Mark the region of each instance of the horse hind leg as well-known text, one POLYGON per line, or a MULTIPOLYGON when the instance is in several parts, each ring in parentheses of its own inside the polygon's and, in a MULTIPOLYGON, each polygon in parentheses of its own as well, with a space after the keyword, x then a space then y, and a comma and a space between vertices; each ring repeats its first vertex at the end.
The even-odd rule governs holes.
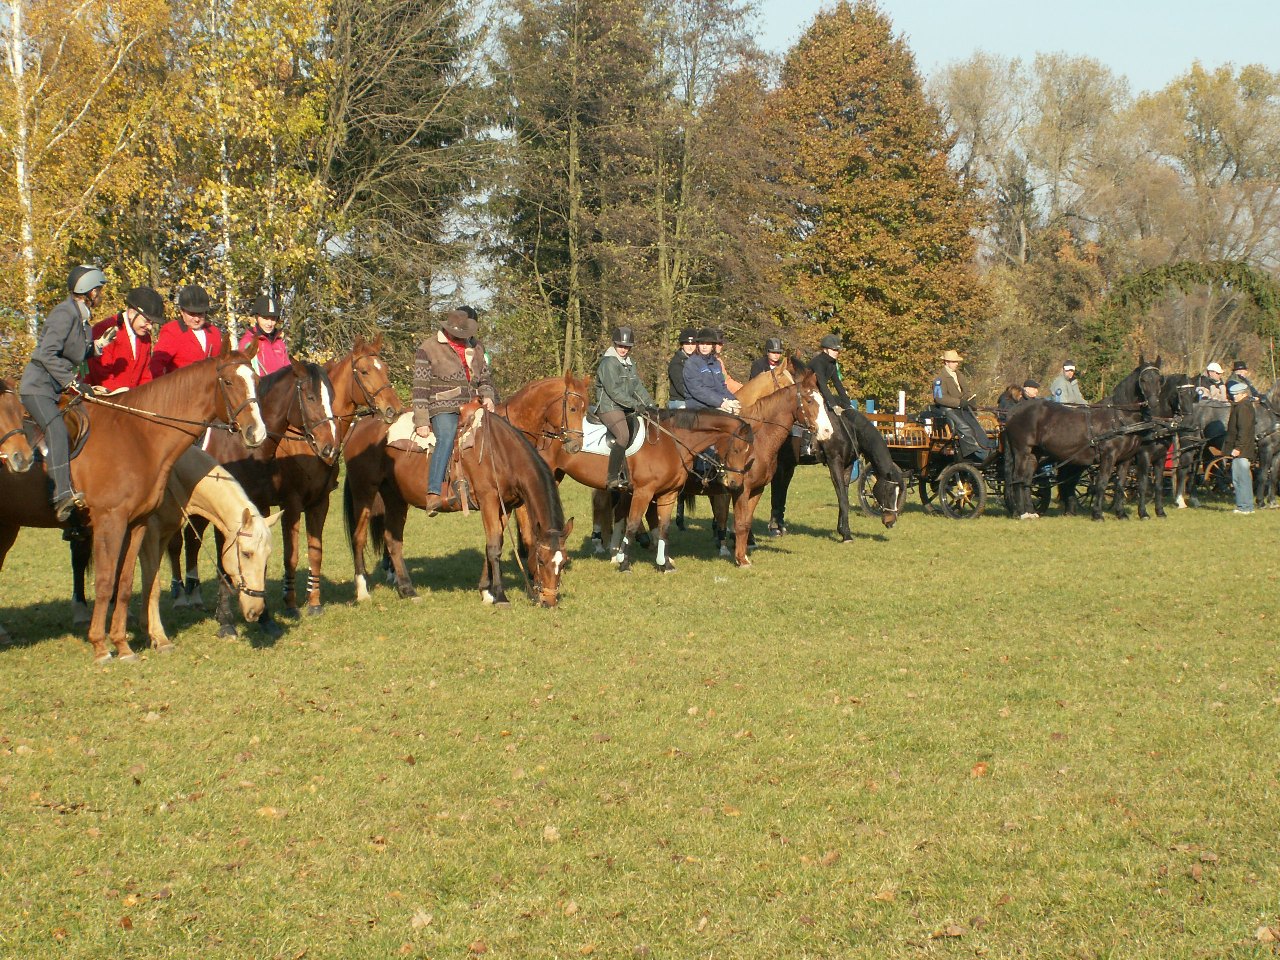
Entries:
POLYGON ((92 618, 85 594, 85 574, 91 558, 92 545, 86 537, 79 537, 72 540, 70 553, 73 573, 72 626, 77 629, 87 627, 92 618))

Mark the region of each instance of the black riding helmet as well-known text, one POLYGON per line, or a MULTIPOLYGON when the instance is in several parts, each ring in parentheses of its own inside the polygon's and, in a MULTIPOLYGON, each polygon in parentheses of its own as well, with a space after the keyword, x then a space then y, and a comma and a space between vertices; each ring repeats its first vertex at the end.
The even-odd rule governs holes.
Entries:
POLYGON ((703 327, 697 332, 696 341, 699 344, 714 344, 721 342, 715 329, 710 327, 703 327))
POLYGON ((150 287, 138 287, 130 290, 126 297, 126 306, 138 310, 154 323, 163 324, 165 316, 164 301, 160 294, 150 287))
POLYGON ((633 329, 629 326, 618 326, 612 332, 612 342, 614 346, 621 346, 633 348, 635 344, 633 329))
POLYGON ((783 353, 783 346, 780 338, 772 337, 766 340, 764 349, 766 353, 783 353))
POLYGON ((686 327, 681 330, 679 341, 680 345, 688 345, 697 343, 698 331, 694 328, 690 327, 686 327))
POLYGON ((820 349, 829 349, 842 350, 842 344, 840 336, 833 333, 823 337, 820 342, 820 349))
POLYGON ((712 342, 718 345, 723 345, 725 341, 723 330, 717 327, 712 329, 715 338, 712 342))

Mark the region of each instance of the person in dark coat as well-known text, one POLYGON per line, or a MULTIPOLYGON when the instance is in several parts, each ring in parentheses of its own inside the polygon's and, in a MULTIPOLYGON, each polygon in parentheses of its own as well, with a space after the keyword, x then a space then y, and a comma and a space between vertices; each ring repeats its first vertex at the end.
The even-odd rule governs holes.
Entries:
POLYGON ((681 330, 679 344, 667 367, 669 388, 668 409, 683 409, 686 405, 686 397, 683 376, 684 363, 697 350, 697 331, 690 326, 681 330))
POLYGON ((1236 506, 1233 512, 1237 514, 1252 514, 1255 508, 1252 480, 1251 465, 1257 458, 1256 417, 1255 403, 1247 380, 1238 380, 1230 384, 1229 390, 1232 406, 1223 447, 1232 457, 1232 477, 1235 495, 1236 506))
POLYGON ((753 362, 748 377, 748 381, 763 373, 775 370, 783 366, 783 346, 780 338, 772 337, 766 340, 764 347, 764 354, 753 362))
POLYGON ((107 278, 101 269, 83 264, 70 271, 68 283, 69 296, 52 310, 45 319, 33 354, 22 375, 19 391, 23 404, 44 433, 48 451, 46 468, 53 486, 52 501, 57 519, 65 523, 75 510, 86 508, 85 496, 71 485, 69 437, 58 404, 59 395, 69 392, 82 392, 87 389, 77 379, 80 365, 93 356, 99 355, 114 341, 119 328, 113 325, 95 341, 91 331, 92 308, 99 302, 107 278))
POLYGON ((715 352, 715 345, 719 336, 713 328, 702 328, 697 335, 697 351, 687 358, 683 372, 687 407, 692 408, 703 408, 718 409, 735 414, 739 413, 741 406, 726 385, 723 368, 715 352))
POLYGON ((654 402, 639 377, 636 365, 630 355, 635 343, 633 329, 628 326, 620 326, 612 332, 612 345, 602 356, 597 368, 595 401, 592 411, 613 436, 613 444, 610 449, 607 488, 613 490, 630 490, 631 484, 626 465, 625 452, 630 443, 631 437, 627 417, 639 411, 654 411, 654 402))
POLYGON ((1251 397, 1255 402, 1263 399, 1262 395, 1251 382, 1249 368, 1247 362, 1242 360, 1237 360, 1233 365, 1233 371, 1228 383, 1228 392, 1232 383, 1242 383, 1246 385, 1251 397))
POLYGON ((945 350, 942 356, 944 367, 941 375, 933 381, 933 396, 935 404, 941 406, 957 437, 961 456, 983 458, 995 445, 977 420, 974 410, 976 395, 965 376, 959 369, 963 359, 956 350, 945 350))
POLYGON ((435 335, 427 338, 419 346, 415 355, 415 373, 412 391, 413 419, 416 434, 424 438, 435 434, 436 442, 430 458, 427 495, 423 505, 429 516, 435 514, 443 504, 442 491, 456 440, 461 406, 478 397, 487 411, 493 412, 497 398, 482 344, 477 338, 478 328, 476 311, 469 306, 460 306, 444 316, 435 335))
POLYGON ((809 365, 817 375, 819 389, 829 409, 835 412, 852 409, 852 403, 844 386, 837 358, 843 349, 840 335, 832 333, 821 338, 819 352, 810 360, 809 365))

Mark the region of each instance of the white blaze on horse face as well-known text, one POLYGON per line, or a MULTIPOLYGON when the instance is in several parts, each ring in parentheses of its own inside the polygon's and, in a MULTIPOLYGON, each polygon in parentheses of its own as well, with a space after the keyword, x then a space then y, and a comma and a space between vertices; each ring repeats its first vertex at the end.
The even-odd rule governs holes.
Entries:
POLYGON ((321 387, 322 402, 326 420, 326 424, 330 434, 329 439, 333 446, 337 447, 339 442, 336 431, 336 422, 333 410, 331 391, 329 384, 322 382, 321 387))
POLYGON ((381 371, 384 368, 379 358, 375 357, 373 360, 373 365, 375 370, 381 371))
POLYGON ((819 441, 824 441, 830 439, 834 432, 833 425, 827 412, 825 404, 817 391, 812 391, 810 395, 816 405, 818 412, 815 434, 819 441))
POLYGON ((564 560, 563 553, 559 550, 557 550, 552 557, 552 564, 554 575, 558 578, 560 575, 561 566, 564 560))
MULTIPOLYGON (((261 417, 260 405, 255 402, 249 404, 247 409, 251 412, 253 420, 251 428, 246 431, 246 439, 251 443, 262 443, 266 438, 268 432, 261 417)), ((248 364, 240 364, 236 369, 236 374, 245 382, 246 394, 247 398, 256 400, 256 382, 252 367, 248 364)))

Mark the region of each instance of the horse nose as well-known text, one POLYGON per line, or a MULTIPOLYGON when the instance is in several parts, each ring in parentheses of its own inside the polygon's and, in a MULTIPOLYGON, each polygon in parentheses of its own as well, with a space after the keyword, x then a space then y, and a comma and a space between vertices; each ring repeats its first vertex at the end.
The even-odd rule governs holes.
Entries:
POLYGON ((393 423, 397 418, 399 414, 394 408, 389 405, 383 408, 382 417, 387 424, 393 423))
POLYGON ((335 458, 337 451, 336 447, 332 444, 326 444, 321 449, 321 458, 330 462, 335 458))

